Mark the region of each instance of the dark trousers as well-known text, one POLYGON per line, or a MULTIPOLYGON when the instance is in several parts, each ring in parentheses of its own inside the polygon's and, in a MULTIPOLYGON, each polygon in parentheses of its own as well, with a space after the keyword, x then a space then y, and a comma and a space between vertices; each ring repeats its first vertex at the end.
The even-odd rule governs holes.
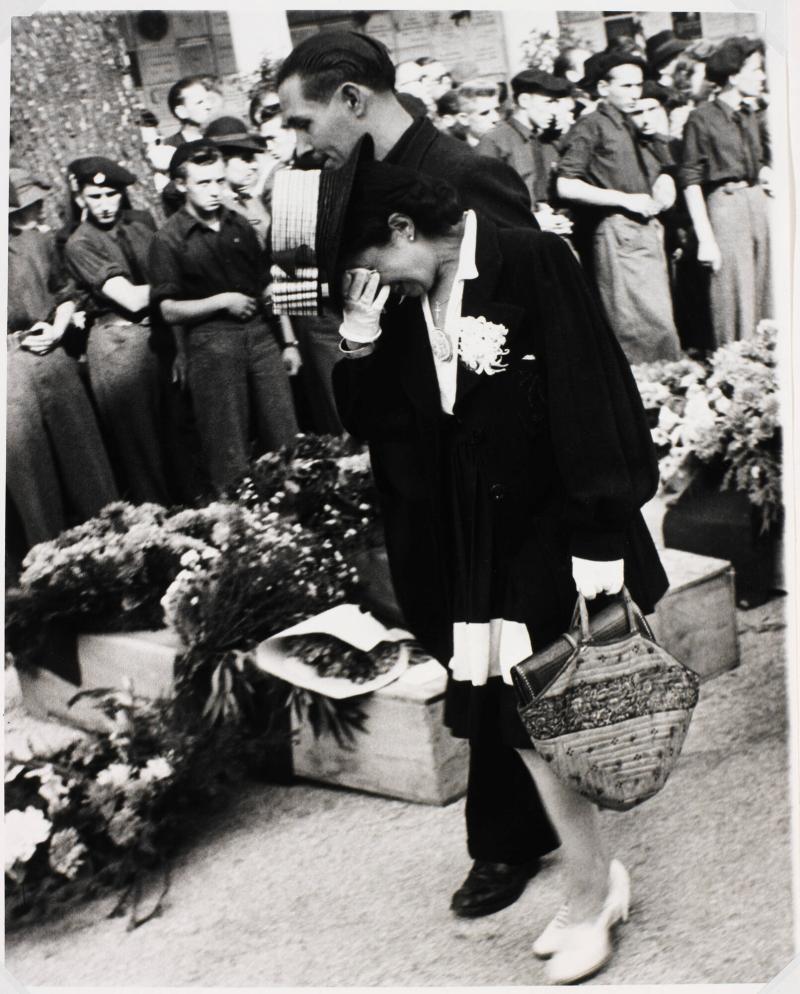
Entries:
POLYGON ((298 430, 288 376, 283 366, 281 352, 272 334, 261 318, 242 325, 211 325, 195 328, 189 332, 187 344, 191 397, 207 469, 213 485, 221 490, 236 482, 246 471, 253 454, 252 438, 255 433, 261 451, 274 450, 293 441, 298 430))
POLYGON ((470 761, 465 811, 468 849, 471 859, 512 864, 528 862, 558 847, 559 841, 546 814, 534 782, 527 768, 514 748, 483 738, 470 739, 470 761))
POLYGON ((338 327, 341 322, 338 316, 325 314, 320 316, 309 316, 292 318, 292 326, 299 343, 303 364, 299 377, 308 411, 311 432, 322 434, 341 434, 343 429, 335 404, 332 385, 332 370, 340 359, 338 327))
POLYGON ((117 468, 122 496, 136 503, 153 502, 165 505, 169 503, 169 490, 166 478, 163 432, 164 414, 162 384, 158 360, 150 345, 150 327, 127 322, 110 315, 98 318, 91 330, 87 347, 87 356, 92 391, 96 402, 101 424, 109 446, 112 462, 117 468))
POLYGON ((55 537, 67 526, 83 521, 97 513, 105 504, 118 499, 117 489, 91 404, 81 381, 76 361, 59 348, 46 355, 39 356, 22 348, 14 335, 7 338, 7 398, 6 483, 24 534, 24 543, 27 547, 55 537))

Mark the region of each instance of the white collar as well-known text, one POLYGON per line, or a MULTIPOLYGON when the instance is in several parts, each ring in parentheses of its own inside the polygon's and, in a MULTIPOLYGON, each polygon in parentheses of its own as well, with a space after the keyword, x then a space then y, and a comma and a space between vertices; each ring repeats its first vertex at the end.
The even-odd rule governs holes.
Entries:
POLYGON ((479 274, 476 265, 476 253, 477 221, 475 212, 468 209, 465 213, 464 231, 460 247, 458 265, 454 281, 468 280, 477 278, 479 274))

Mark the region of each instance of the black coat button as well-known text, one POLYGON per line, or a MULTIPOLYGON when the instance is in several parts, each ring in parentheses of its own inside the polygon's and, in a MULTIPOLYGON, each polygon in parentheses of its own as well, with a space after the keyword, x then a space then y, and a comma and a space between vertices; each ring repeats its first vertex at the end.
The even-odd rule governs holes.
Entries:
POLYGON ((476 429, 471 432, 470 441, 474 444, 479 444, 484 441, 485 435, 483 431, 479 429, 476 429))
POLYGON ((491 498, 497 501, 503 500, 506 494, 506 488, 501 484, 495 483, 490 485, 489 491, 491 498))

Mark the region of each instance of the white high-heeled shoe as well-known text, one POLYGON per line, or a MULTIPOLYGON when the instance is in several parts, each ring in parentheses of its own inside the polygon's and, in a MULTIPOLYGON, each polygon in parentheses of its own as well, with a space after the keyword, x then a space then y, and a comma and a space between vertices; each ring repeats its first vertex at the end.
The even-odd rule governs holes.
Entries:
MULTIPOLYGON (((551 940, 555 947, 547 966, 547 977, 549 982, 555 984, 571 984, 588 977, 599 971, 608 962, 612 955, 611 930, 617 923, 628 919, 630 899, 630 881, 624 866, 617 860, 612 860, 609 869, 609 890, 602 909, 594 920, 575 924, 566 923, 558 929, 554 927, 551 940)), ((555 918, 551 924, 555 926, 555 918)))
POLYGON ((569 926, 569 904, 565 902, 535 941, 532 948, 534 955, 542 959, 548 958, 558 951, 560 939, 565 927, 569 926))

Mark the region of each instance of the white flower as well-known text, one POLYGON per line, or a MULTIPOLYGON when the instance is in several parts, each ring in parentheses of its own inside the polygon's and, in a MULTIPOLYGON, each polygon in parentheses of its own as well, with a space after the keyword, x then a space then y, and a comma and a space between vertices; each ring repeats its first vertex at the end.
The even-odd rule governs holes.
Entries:
POLYGON ((26 862, 32 858, 37 846, 49 838, 52 824, 37 807, 27 806, 24 811, 14 810, 6 812, 4 837, 5 867, 7 873, 19 862, 26 862))
POLYGON ((102 786, 110 786, 115 788, 124 787, 129 781, 131 777, 131 767, 127 764, 116 763, 109 765, 106 769, 99 772, 96 779, 98 784, 102 786))
POLYGON ((51 840, 49 854, 49 864, 54 871, 70 879, 74 878, 83 862, 83 858, 88 849, 81 842, 77 832, 72 826, 54 833, 51 840))
POLYGON ((198 552, 195 550, 188 550, 180 557, 180 565, 184 567, 190 567, 196 564, 200 558, 198 552))
POLYGON ((482 317, 463 317, 459 323, 459 333, 458 350, 460 358, 468 368, 474 372, 491 375, 506 369, 500 358, 507 354, 508 350, 503 348, 508 331, 504 325, 491 323, 482 317))
POLYGON ((51 815, 64 806, 63 799, 69 794, 69 789, 61 776, 56 773, 50 763, 25 774, 26 778, 37 778, 41 781, 38 793, 47 803, 48 811, 51 815))
POLYGON ((150 782, 154 780, 161 780, 168 779, 173 773, 172 767, 164 757, 158 757, 154 759, 150 759, 140 773, 140 779, 145 782, 150 782))

